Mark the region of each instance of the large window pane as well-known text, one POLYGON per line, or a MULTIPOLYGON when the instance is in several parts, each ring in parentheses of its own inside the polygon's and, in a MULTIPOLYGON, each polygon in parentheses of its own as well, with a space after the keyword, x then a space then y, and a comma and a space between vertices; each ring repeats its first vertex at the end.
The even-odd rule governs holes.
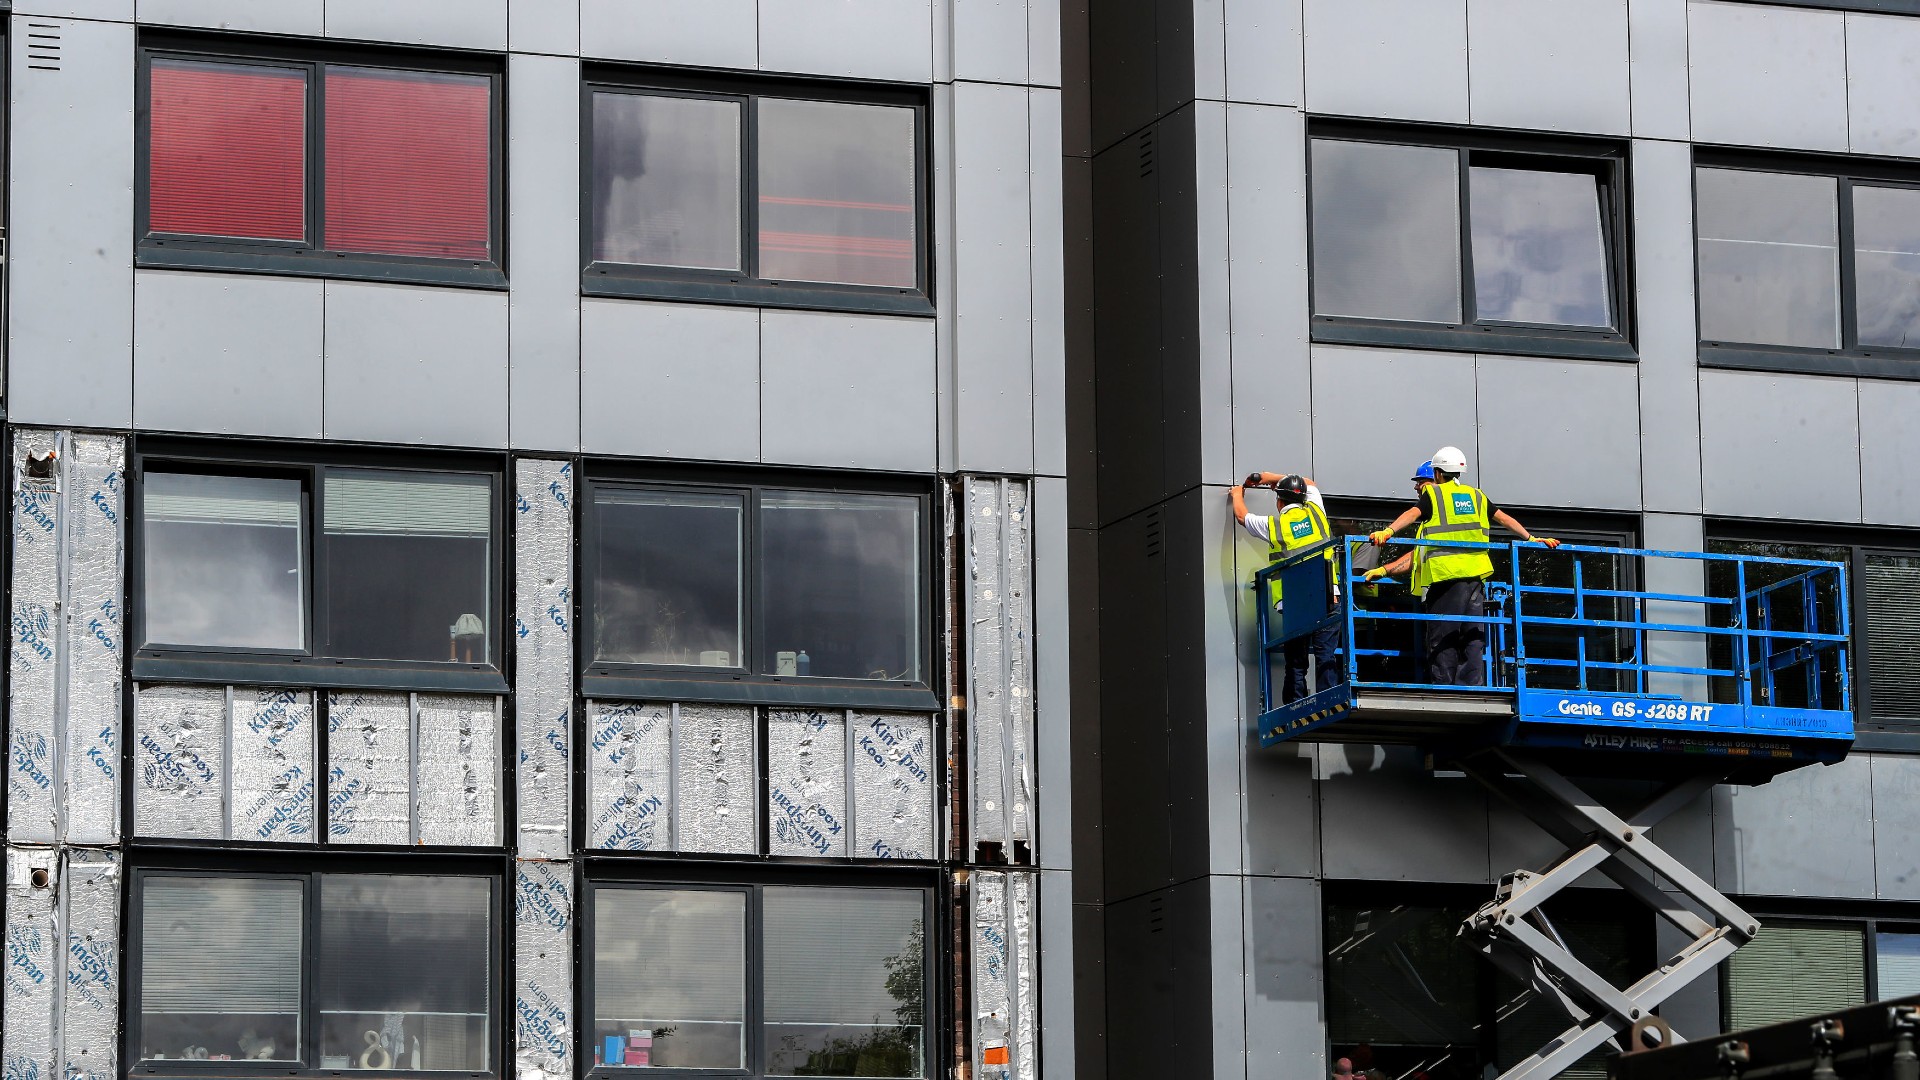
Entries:
POLYGON ((1834 1012, 1866 1002, 1865 933, 1862 925, 1842 923, 1790 923, 1767 921, 1752 942, 1733 953, 1726 964, 1728 1030, 1738 1030, 1834 1012))
POLYGON ((594 891, 594 938, 592 1054, 596 1066, 741 1069, 745 1067, 746 969, 746 894, 734 891, 674 890, 602 888, 594 891))
POLYGON ((429 475, 363 470, 329 470, 324 479, 322 559, 328 618, 324 650, 329 656, 368 659, 487 663, 490 657, 492 484, 487 476, 429 475))
POLYGON ((149 228, 151 232, 294 241, 305 239, 306 72, 295 68, 158 59, 151 62, 149 93, 149 228))
POLYGON ((778 1076, 919 1077, 924 1076, 924 907, 922 894, 907 890, 768 888, 764 894, 766 1072, 778 1076))
POLYGON ((1884 1000, 1920 994, 1920 931, 1910 928, 1900 931, 1883 931, 1876 934, 1875 953, 1877 985, 1873 1000, 1884 1000))
POLYGON ((321 923, 318 956, 319 1066, 327 1069, 370 1068, 479 1072, 489 1069, 491 993, 491 882, 480 878, 325 875, 320 878, 321 923))
POLYGON ((153 472, 146 475, 143 492, 144 604, 146 644, 289 650, 304 649, 304 567, 302 533, 303 488, 298 480, 153 472))
POLYGON ((597 575, 593 600, 595 660, 611 662, 716 667, 745 667, 742 623, 745 501, 739 495, 601 488, 595 494, 597 575))
POLYGON ((157 876, 145 878, 141 898, 140 949, 140 1058, 177 1059, 299 1061, 302 1056, 300 1013, 302 1003, 303 883, 297 880, 236 877, 215 878, 157 876))
MULTIPOLYGON (((1792 633, 1810 628, 1821 633, 1841 633, 1839 590, 1840 574, 1824 573, 1810 580, 1814 587, 1810 613, 1805 589, 1799 582, 1810 568, 1769 560, 1806 560, 1850 563, 1853 551, 1850 547, 1708 538, 1707 553, 1750 556, 1759 561, 1744 563, 1744 571, 1731 562, 1718 561, 1706 563, 1707 595, 1737 602, 1706 607, 1710 626, 1729 627, 1736 611, 1744 608, 1741 625, 1749 629, 1777 628, 1789 636, 1773 640, 1772 649, 1783 652, 1796 647, 1792 633)), ((1796 661, 1773 671, 1772 697, 1767 698, 1761 666, 1769 639, 1748 638, 1747 663, 1754 673, 1753 703, 1804 709, 1818 700, 1822 708, 1838 709, 1843 675, 1832 651, 1821 652, 1818 665, 1796 661)), ((1739 670, 1740 664, 1737 642, 1731 636, 1715 634, 1707 639, 1709 667, 1722 670, 1739 670)), ((1710 680, 1713 701, 1738 702, 1740 684, 1731 677, 1717 676, 1710 680)))
POLYGON ((598 261, 709 269, 738 269, 741 265, 741 105, 738 101, 617 93, 593 94, 592 194, 593 258, 598 261))
POLYGON ((1833 178, 1702 168, 1696 171, 1700 337, 1704 340, 1824 348, 1839 347, 1837 186, 1833 178))
POLYGON ((1470 171, 1471 227, 1476 316, 1479 320, 1603 328, 1612 325, 1607 254, 1601 218, 1599 183, 1594 175, 1474 166, 1470 171))
POLYGON ((1379 1067, 1396 1077, 1450 1063, 1460 1075, 1477 1076, 1489 968, 1457 933, 1470 908, 1329 902, 1325 911, 1327 1029, 1335 1056, 1354 1058, 1360 1069, 1379 1067))
POLYGON ((484 260, 491 256, 491 80, 483 76, 329 66, 325 76, 325 245, 330 249, 368 253, 484 260))
POLYGON ((1315 314, 1456 324, 1461 320, 1459 153, 1452 149, 1376 144, 1320 139, 1312 142, 1312 252, 1313 308, 1315 314))
POLYGON ((1920 348, 1920 189, 1860 187, 1853 188, 1858 340, 1859 345, 1920 348))
POLYGON ((1920 665, 1914 662, 1914 643, 1920 639, 1920 555, 1871 553, 1865 555, 1863 579, 1856 603, 1863 604, 1866 624, 1866 667, 1871 698, 1869 707, 1874 724, 1920 725, 1920 665))
POLYGON ((917 682, 920 678, 920 502, 913 497, 803 492, 768 492, 761 500, 761 565, 763 673, 917 682))
POLYGON ((758 102, 759 276, 766 279, 846 283, 911 288, 918 283, 914 110, 901 107, 765 98, 758 102))

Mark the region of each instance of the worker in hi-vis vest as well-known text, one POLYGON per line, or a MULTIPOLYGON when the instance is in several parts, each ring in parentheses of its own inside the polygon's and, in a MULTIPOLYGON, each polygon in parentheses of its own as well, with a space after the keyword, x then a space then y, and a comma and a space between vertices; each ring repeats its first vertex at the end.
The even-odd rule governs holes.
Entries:
MULTIPOLYGON (((1298 475, 1255 472, 1229 491, 1236 519, 1254 538, 1269 545, 1269 562, 1278 562, 1290 555, 1322 543, 1333 537, 1321 494, 1311 480, 1298 475), (1245 487, 1268 487, 1274 489, 1278 511, 1271 517, 1248 513, 1244 498, 1245 487)), ((1318 669, 1318 690, 1343 683, 1346 675, 1340 658, 1345 628, 1336 623, 1285 645, 1286 677, 1281 688, 1283 704, 1309 695, 1308 660, 1310 651, 1318 669)), ((1278 612, 1282 601, 1280 582, 1270 581, 1268 595, 1261 599, 1278 612)), ((1326 547, 1327 570, 1332 578, 1335 547, 1326 547)), ((1339 582, 1331 581, 1330 599, 1337 603, 1339 582)))
MULTIPOLYGON (((1386 528, 1370 534, 1373 543, 1378 546, 1417 521, 1416 540, 1489 543, 1491 521, 1519 535, 1525 541, 1537 541, 1557 549, 1559 540, 1533 536, 1518 520, 1494 506, 1484 492, 1459 481, 1468 464, 1459 448, 1441 447, 1416 473, 1417 504, 1405 511, 1386 528)), ((1410 589, 1422 598, 1425 614, 1482 617, 1487 607, 1484 583, 1494 570, 1486 549, 1451 550, 1442 548, 1418 547, 1386 566, 1365 572, 1367 581, 1411 572, 1410 589)), ((1426 623, 1425 634, 1429 682, 1440 685, 1481 686, 1486 685, 1486 623, 1437 621, 1426 623)))

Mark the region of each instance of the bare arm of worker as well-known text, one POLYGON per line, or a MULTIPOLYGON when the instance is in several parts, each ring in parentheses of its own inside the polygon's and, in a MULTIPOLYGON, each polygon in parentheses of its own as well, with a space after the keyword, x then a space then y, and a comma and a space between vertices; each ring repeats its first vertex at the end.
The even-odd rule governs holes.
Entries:
POLYGON ((1366 572, 1364 576, 1367 580, 1376 580, 1381 577, 1403 578, 1411 568, 1414 552, 1410 551, 1391 562, 1375 570, 1366 572))
POLYGON ((1229 492, 1232 503, 1232 508, 1237 522, 1244 526, 1248 513, 1244 499, 1243 486, 1236 484, 1231 487, 1229 492))
POLYGON ((1420 509, 1416 507, 1411 507, 1404 511, 1386 528, 1373 534, 1371 538, 1376 546, 1384 544, 1387 539, 1409 526, 1420 520, 1420 509))
POLYGON ((1552 548, 1559 547, 1559 541, 1548 538, 1536 537, 1518 521, 1503 510, 1495 510, 1493 516, 1494 522, 1519 535, 1523 541, 1538 541, 1552 548))

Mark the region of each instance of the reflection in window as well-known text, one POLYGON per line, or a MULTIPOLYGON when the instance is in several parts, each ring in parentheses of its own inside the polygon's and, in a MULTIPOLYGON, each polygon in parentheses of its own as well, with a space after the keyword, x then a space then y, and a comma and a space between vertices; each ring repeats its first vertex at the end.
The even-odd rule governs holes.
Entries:
POLYGON ((145 476, 143 492, 144 601, 142 609, 146 644, 296 651, 304 647, 303 485, 296 479, 153 472, 145 476))
POLYGON ((486 476, 414 474, 341 469, 325 473, 323 502, 324 542, 319 549, 326 585, 328 656, 354 658, 485 663, 490 656, 492 484, 486 476))
POLYGON ((596 1066, 739 1069, 745 1067, 746 987, 746 894, 735 891, 602 888, 594 893, 593 992, 593 1058, 596 1066))
POLYGON ((592 95, 593 148, 592 163, 593 259, 670 267, 740 269, 741 103, 735 100, 600 92, 592 95))
POLYGON ((264 878, 163 876, 146 879, 142 893, 139 999, 141 1059, 299 1062, 303 1057, 302 992, 303 884, 297 880, 264 878))
MULTIPOLYGON (((1837 574, 1822 574, 1812 579, 1811 616, 1809 620, 1807 590, 1798 583, 1810 568, 1765 560, 1811 560, 1850 563, 1851 547, 1708 538, 1708 553, 1755 556, 1758 560, 1741 565, 1715 561, 1706 563, 1707 595, 1732 600, 1733 604, 1707 606, 1710 626, 1729 627, 1735 609, 1744 608, 1742 625, 1755 630, 1776 627, 1789 632, 1811 628, 1823 633, 1841 633, 1837 574), (1744 603, 1740 585, 1744 575, 1744 603)), ((1767 700, 1761 674, 1767 638, 1748 638, 1746 662, 1754 676, 1753 703, 1798 708, 1811 707, 1817 698, 1823 708, 1838 708, 1844 675, 1826 652, 1821 664, 1796 663, 1774 671, 1772 697, 1767 700)), ((1737 671, 1741 666, 1739 646, 1726 634, 1708 637, 1709 667, 1737 671)), ((1714 702, 1739 701, 1739 682, 1731 676, 1715 676, 1710 680, 1714 702)), ((1780 648, 1790 647, 1791 641, 1781 641, 1780 648)))
POLYGON ((1920 348, 1920 189, 1858 186, 1853 187, 1853 244, 1856 276, 1858 345, 1920 348))
POLYGON ((764 893, 766 1073, 771 1076, 921 1077, 924 1051, 923 901, 919 893, 896 890, 769 888, 764 893))
POLYGON ((758 104, 759 276, 769 279, 843 283, 912 288, 917 282, 915 113, 902 107, 766 98, 758 104))
POLYGON ((1471 238, 1476 316, 1483 321, 1604 328, 1611 325, 1607 262, 1597 179, 1591 174, 1479 167, 1471 168, 1471 238))
POLYGON ((1839 922, 1797 923, 1765 920, 1755 939, 1732 954, 1725 964, 1726 1004, 1729 1030, 1737 1030, 1839 1011, 1866 1002, 1866 938, 1864 925, 1839 922))
POLYGON ((1880 1001, 1920 994, 1920 931, 1908 928, 1899 931, 1881 930, 1875 936, 1875 962, 1877 985, 1873 1000, 1880 1001))
POLYGON ((1838 225, 1834 178, 1700 167, 1696 172, 1700 338, 1704 340, 1836 349, 1840 344, 1839 312, 1838 225))
POLYGON ((1460 230, 1458 192, 1458 152, 1450 149, 1319 139, 1312 141, 1313 299, 1315 314, 1451 324, 1460 321, 1460 230))
POLYGON ((763 673, 899 681, 919 681, 920 561, 919 501, 913 497, 809 492, 769 492, 761 499, 761 635, 768 653, 760 658, 763 673))
POLYGON ((599 487, 594 496, 598 518, 594 640, 596 659, 609 662, 728 668, 745 667, 742 619, 745 499, 739 495, 599 487))
POLYGON ((1868 551, 1862 561, 1862 576, 1856 603, 1863 606, 1866 635, 1865 663, 1869 678, 1870 716, 1875 725, 1920 726, 1920 665, 1913 660, 1914 643, 1920 637, 1920 554, 1868 551))

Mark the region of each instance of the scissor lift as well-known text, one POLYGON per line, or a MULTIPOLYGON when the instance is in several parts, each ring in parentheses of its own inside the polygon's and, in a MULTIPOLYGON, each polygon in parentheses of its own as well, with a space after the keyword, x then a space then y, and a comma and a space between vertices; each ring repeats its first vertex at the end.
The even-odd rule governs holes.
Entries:
MULTIPOLYGON (((1415 746, 1467 773, 1563 843, 1567 850, 1547 868, 1510 873, 1460 929, 1492 962, 1563 1006, 1571 1024, 1560 1036, 1501 1075, 1503 1080, 1543 1080, 1557 1075, 1589 1053, 1657 1020, 1651 1011, 1754 937, 1759 922, 1653 841, 1648 830, 1719 783, 1760 784, 1787 770, 1844 759, 1853 739, 1845 567, 1839 563, 1593 546, 1394 541, 1394 545, 1505 553, 1505 567, 1486 583, 1490 609, 1486 617, 1429 615, 1417 610, 1399 583, 1369 584, 1352 566, 1367 537, 1334 538, 1332 576, 1322 544, 1256 574, 1261 646, 1261 745, 1313 740, 1415 746), (1631 986, 1617 987, 1572 955, 1541 905, 1595 870, 1685 934, 1688 943, 1631 986), (1378 638, 1418 639, 1436 621, 1485 625, 1484 685, 1464 687, 1429 684, 1416 643, 1378 638), (1333 625, 1344 626, 1343 682, 1297 701, 1275 702, 1286 645, 1333 625), (1587 585, 1586 564, 1597 559, 1631 571, 1666 563, 1696 563, 1723 587, 1695 594, 1587 585), (1640 810, 1622 818, 1568 777, 1657 779, 1663 786, 1640 810), (1286 602, 1278 612, 1264 599, 1277 578, 1286 602), (1338 603, 1328 595, 1332 580, 1340 581, 1338 603)), ((1660 1025, 1669 1042, 1684 1039, 1660 1025)))

